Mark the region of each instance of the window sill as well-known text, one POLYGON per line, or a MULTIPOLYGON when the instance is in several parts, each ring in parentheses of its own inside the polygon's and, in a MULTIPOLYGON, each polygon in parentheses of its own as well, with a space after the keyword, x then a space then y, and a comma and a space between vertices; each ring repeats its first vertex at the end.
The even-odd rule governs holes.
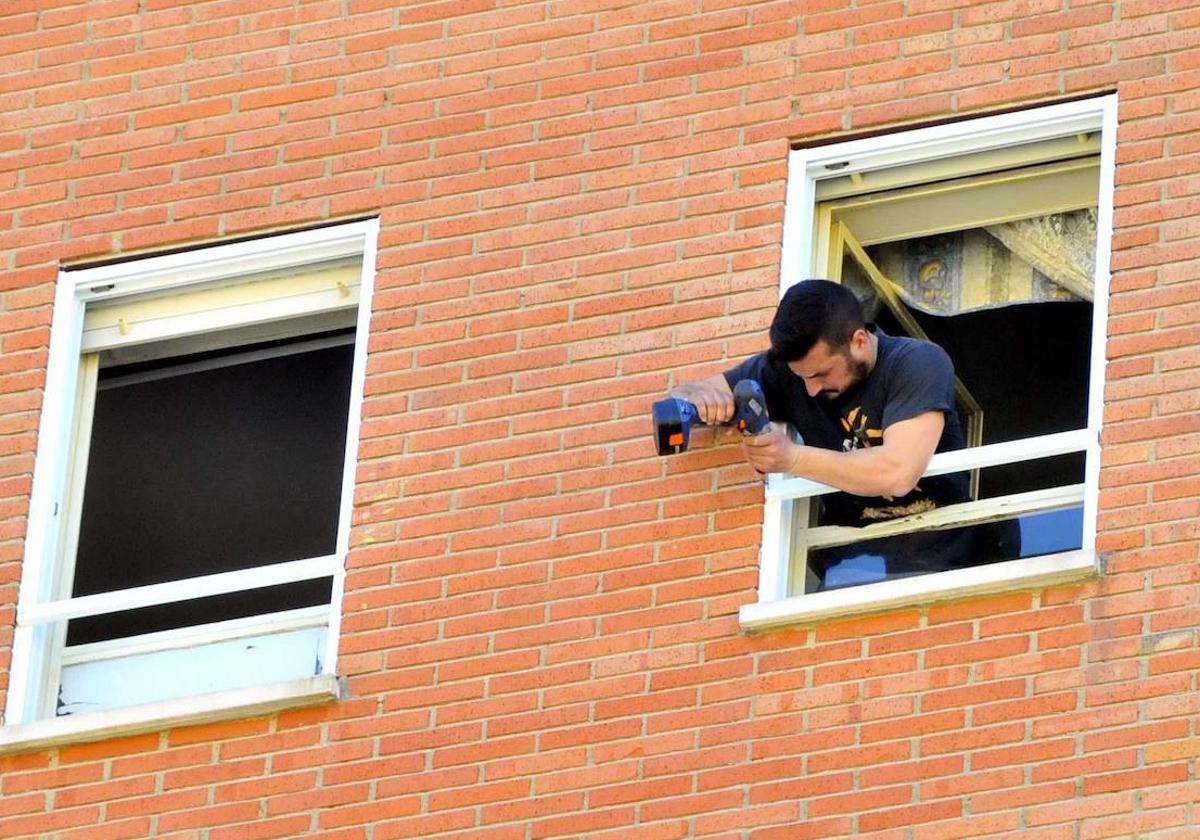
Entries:
POLYGON ((110 710, 77 714, 25 724, 0 727, 0 755, 45 749, 71 743, 88 742, 188 725, 261 715, 284 709, 316 705, 337 700, 340 695, 337 679, 334 675, 324 674, 296 680, 218 692, 110 710))
POLYGON ((765 630, 787 625, 812 624, 824 620, 997 592, 1070 583, 1094 576, 1097 570, 1094 552, 1081 550, 1040 557, 1014 560, 966 569, 944 572, 792 597, 776 601, 743 605, 739 612, 740 627, 746 631, 765 630))

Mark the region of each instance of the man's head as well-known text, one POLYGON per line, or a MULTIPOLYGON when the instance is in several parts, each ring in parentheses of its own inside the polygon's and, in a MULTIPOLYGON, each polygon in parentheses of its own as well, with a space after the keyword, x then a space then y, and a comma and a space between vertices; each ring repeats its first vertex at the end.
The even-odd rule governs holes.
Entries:
POLYGON ((875 347, 870 334, 866 329, 861 306, 854 294, 843 286, 826 280, 813 279, 799 282, 786 292, 780 303, 770 329, 770 358, 786 362, 791 371, 803 379, 810 396, 834 399, 864 379, 875 363, 875 347))

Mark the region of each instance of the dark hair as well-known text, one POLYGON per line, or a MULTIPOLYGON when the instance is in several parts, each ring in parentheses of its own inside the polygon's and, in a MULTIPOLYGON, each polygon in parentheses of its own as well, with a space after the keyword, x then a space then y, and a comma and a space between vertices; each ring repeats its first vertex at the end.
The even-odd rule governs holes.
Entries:
POLYGON ((788 289, 781 300, 770 328, 770 356, 773 360, 788 362, 802 359, 819 340, 823 340, 835 351, 845 349, 855 331, 865 325, 861 304, 852 292, 842 285, 821 279, 808 279, 797 283, 788 289))

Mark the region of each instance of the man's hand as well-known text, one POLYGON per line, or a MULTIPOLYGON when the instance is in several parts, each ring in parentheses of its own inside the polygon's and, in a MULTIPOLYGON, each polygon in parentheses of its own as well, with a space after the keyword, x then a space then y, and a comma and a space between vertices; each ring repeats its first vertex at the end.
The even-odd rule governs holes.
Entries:
POLYGON ((732 392, 723 375, 719 374, 707 379, 683 384, 672 390, 669 396, 686 400, 695 406, 702 422, 707 425, 714 425, 727 422, 732 419, 735 411, 735 405, 732 392))
POLYGON ((772 422, 767 432, 742 438, 743 453, 748 461, 761 473, 783 473, 792 472, 792 466, 800 447, 790 439, 784 424, 772 422))

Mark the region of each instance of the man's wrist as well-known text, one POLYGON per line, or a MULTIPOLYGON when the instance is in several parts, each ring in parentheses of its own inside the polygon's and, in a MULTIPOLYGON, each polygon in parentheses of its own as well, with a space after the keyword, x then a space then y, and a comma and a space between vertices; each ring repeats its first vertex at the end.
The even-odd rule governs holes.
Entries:
POLYGON ((801 473, 804 456, 803 451, 806 448, 802 445, 792 444, 791 456, 789 462, 786 473, 792 475, 800 475, 801 473))

